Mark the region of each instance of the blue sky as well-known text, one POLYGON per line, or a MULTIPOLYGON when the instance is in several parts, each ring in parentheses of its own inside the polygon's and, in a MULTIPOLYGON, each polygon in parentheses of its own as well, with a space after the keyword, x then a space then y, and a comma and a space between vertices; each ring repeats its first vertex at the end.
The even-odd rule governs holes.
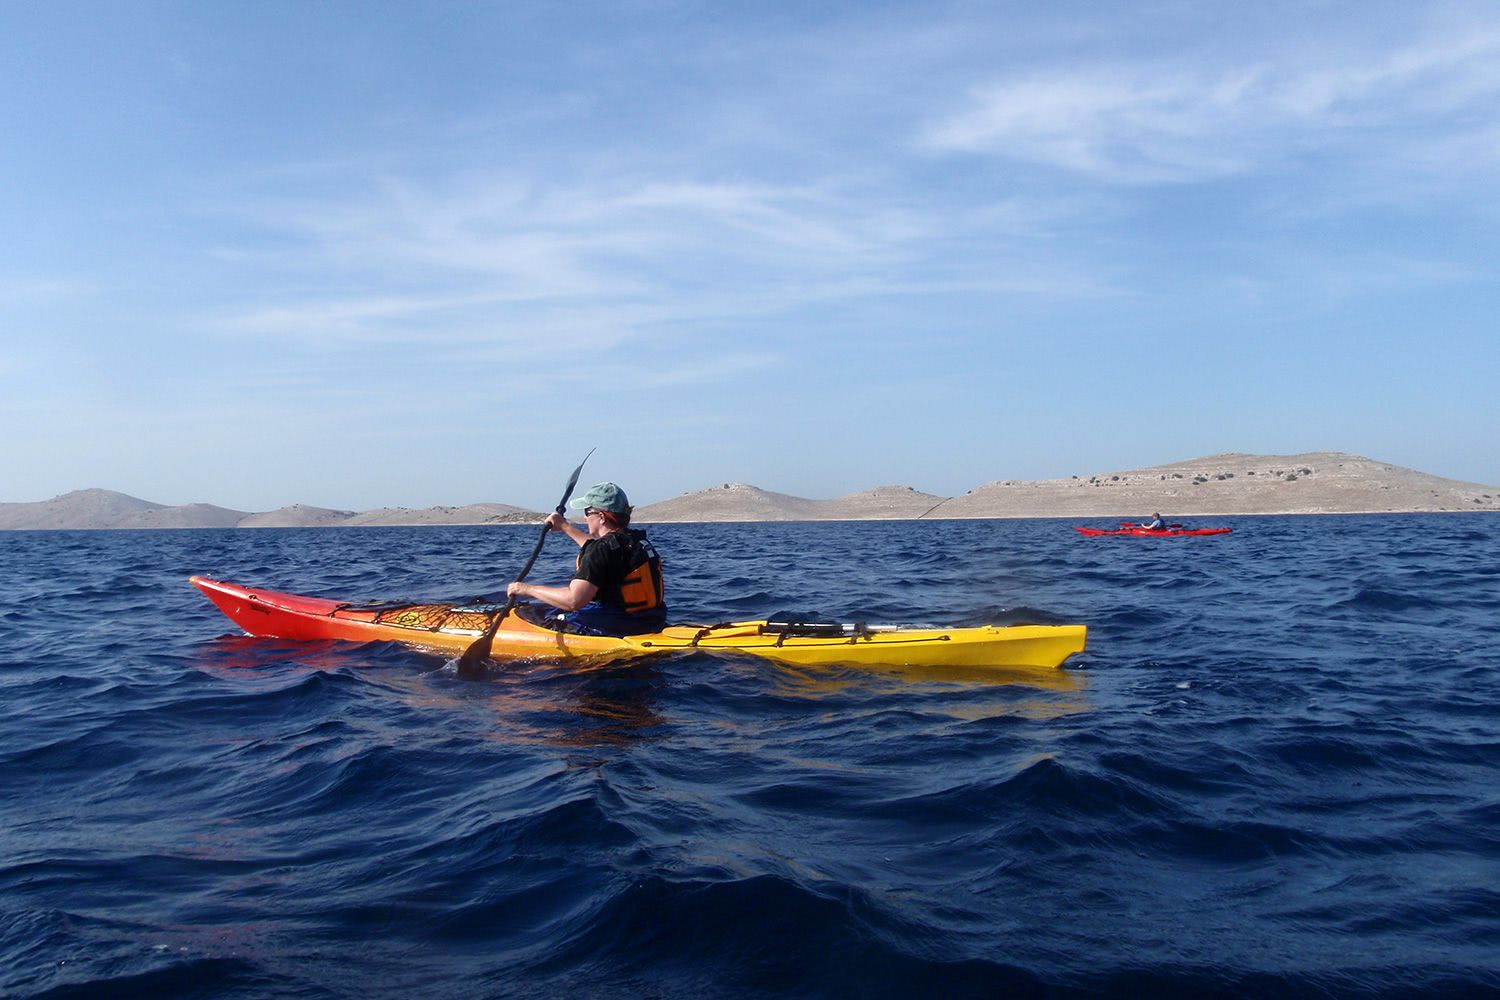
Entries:
POLYGON ((1500 15, 1487 3, 503 3, 121 3, 5 3, 0 73, 0 417, 9 444, 0 501, 27 501, 96 485, 167 503, 206 501, 256 511, 296 502, 355 509, 493 500, 547 508, 581 454, 598 445, 584 479, 616 478, 642 504, 730 480, 815 498, 896 482, 951 495, 995 479, 1068 477, 1228 452, 1348 451, 1459 479, 1500 483, 1500 15))

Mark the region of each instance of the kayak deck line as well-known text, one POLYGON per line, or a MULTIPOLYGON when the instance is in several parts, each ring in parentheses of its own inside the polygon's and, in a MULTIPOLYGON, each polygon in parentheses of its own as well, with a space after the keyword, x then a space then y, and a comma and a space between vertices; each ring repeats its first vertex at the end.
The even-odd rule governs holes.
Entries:
MULTIPOLYGON (((537 657, 604 661, 684 650, 741 653, 798 665, 833 663, 878 666, 925 666, 937 668, 1020 668, 1054 670, 1085 648, 1087 629, 1085 625, 1023 625, 946 628, 770 621, 725 622, 712 625, 676 624, 655 633, 624 637, 583 635, 556 631, 513 614, 503 619, 494 637, 495 658, 537 657)), ((503 609, 487 611, 475 607, 429 603, 371 606, 247 587, 195 575, 188 581, 205 594, 225 615, 251 635, 296 640, 392 641, 450 652, 463 652, 474 638, 485 633, 503 609)))
MULTIPOLYGON (((705 648, 700 641, 695 640, 680 644, 668 643, 645 639, 639 644, 646 648, 680 649, 705 648)), ((829 647, 857 644, 862 638, 868 641, 873 641, 871 636, 856 636, 846 638, 832 637, 798 637, 803 639, 823 640, 823 645, 829 647)), ((944 634, 940 634, 928 637, 896 637, 886 640, 882 643, 893 645, 905 642, 942 642, 951 641, 951 636, 944 634)), ((735 649, 768 648, 777 648, 784 645, 784 635, 776 642, 759 644, 755 643, 735 643, 735 649)))

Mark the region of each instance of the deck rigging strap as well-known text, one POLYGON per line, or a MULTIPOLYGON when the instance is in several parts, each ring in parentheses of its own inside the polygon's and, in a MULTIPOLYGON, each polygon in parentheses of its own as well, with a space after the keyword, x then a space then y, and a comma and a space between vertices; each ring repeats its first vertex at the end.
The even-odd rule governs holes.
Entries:
POLYGON ((731 627, 735 623, 726 621, 711 625, 701 626, 691 639, 688 648, 696 648, 699 644, 701 640, 707 637, 713 632, 720 629, 731 627))
POLYGON ((861 638, 870 639, 873 631, 865 621, 846 623, 823 620, 814 616, 780 613, 761 625, 759 631, 763 634, 778 636, 774 646, 781 647, 787 638, 826 638, 847 639, 852 645, 861 638))

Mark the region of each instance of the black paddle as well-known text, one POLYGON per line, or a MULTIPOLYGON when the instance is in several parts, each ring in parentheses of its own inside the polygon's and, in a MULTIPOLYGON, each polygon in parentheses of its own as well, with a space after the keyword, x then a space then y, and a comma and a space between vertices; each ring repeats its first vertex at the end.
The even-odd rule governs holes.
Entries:
MULTIPOLYGON (((460 677, 472 679, 482 675, 484 662, 489 658, 493 641, 499 627, 516 605, 516 596, 510 595, 503 609, 490 623, 484 634, 477 639, 464 651, 457 664, 457 672, 460 677)), ((591 449, 570 477, 556 511, 560 515, 564 514, 566 505, 578 481, 581 471, 594 449, 591 449)), ((551 529, 544 525, 532 553, 517 577, 517 581, 523 581, 532 568, 551 529)))

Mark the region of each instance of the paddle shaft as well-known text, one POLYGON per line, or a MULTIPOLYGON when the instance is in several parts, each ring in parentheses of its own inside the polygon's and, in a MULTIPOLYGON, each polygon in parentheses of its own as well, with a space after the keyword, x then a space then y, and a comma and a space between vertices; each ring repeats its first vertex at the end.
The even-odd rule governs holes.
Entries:
MULTIPOLYGON (((473 678, 482 674, 484 662, 489 658, 494 638, 500 626, 514 608, 517 600, 515 594, 510 594, 501 612, 493 618, 485 632, 466 649, 458 661, 457 670, 460 677, 473 678)), ((555 510, 557 514, 563 515, 568 501, 576 485, 583 467, 595 449, 591 449, 584 459, 573 472, 555 510)), ((517 581, 523 581, 532 569, 551 529, 549 525, 544 525, 530 556, 516 578, 517 581)))

